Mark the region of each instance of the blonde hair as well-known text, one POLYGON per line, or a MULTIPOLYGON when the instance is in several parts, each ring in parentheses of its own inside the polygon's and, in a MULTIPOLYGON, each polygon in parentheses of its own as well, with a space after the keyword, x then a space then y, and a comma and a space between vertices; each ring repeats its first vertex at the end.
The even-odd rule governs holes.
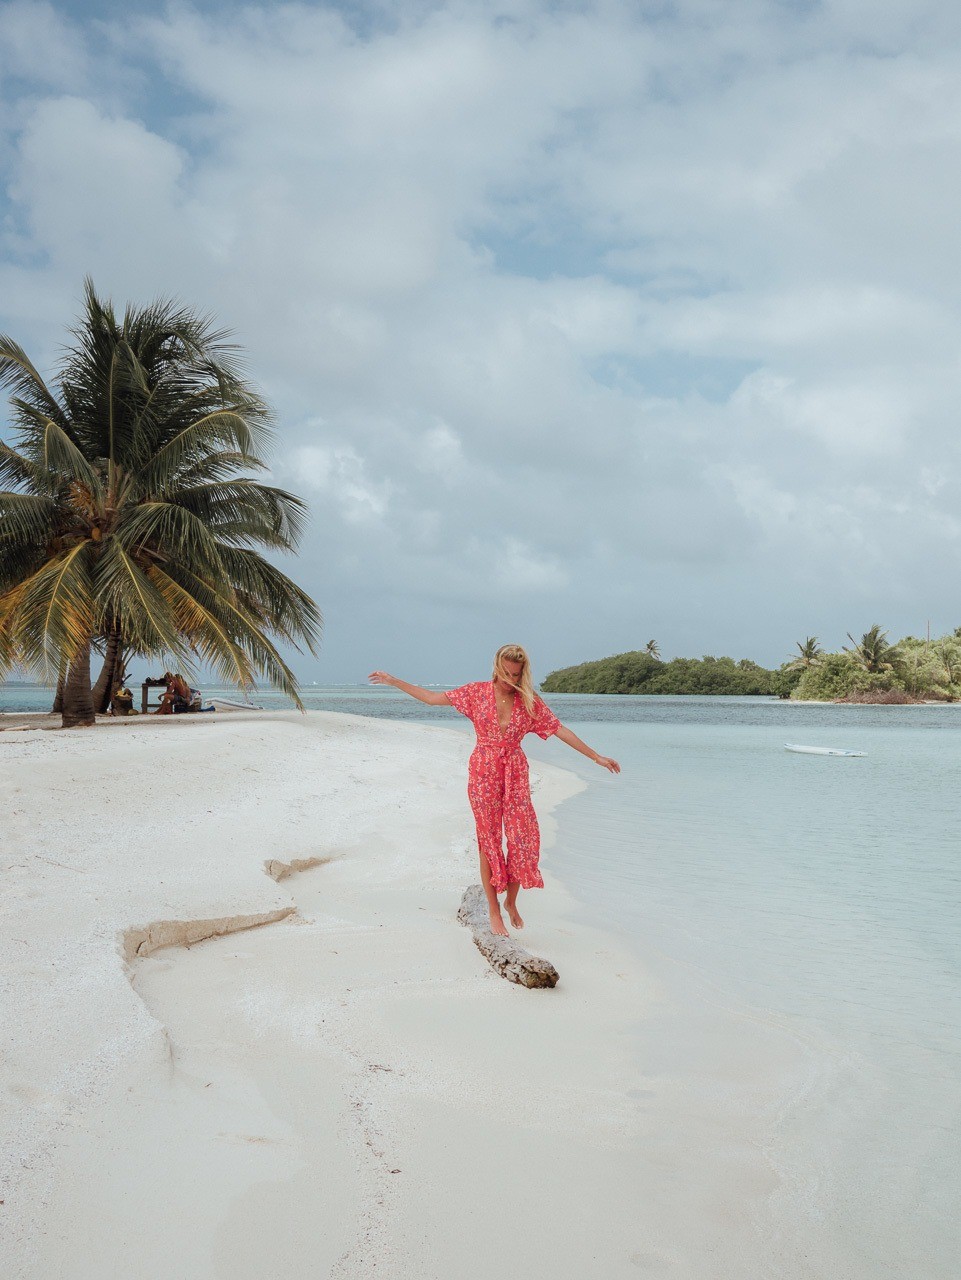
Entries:
POLYGON ((532 681, 530 660, 525 650, 518 644, 509 644, 501 647, 495 655, 493 664, 492 681, 500 680, 505 684, 515 689, 520 696, 527 712, 533 715, 535 700, 535 693, 532 681), (505 662, 522 663, 522 669, 516 684, 503 667, 505 662))

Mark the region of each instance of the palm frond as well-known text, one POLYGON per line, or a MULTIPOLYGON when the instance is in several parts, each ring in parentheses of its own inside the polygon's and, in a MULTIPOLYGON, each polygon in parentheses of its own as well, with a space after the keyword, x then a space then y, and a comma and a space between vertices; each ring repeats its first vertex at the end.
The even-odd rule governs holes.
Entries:
POLYGON ((148 572, 144 571, 116 537, 107 540, 97 565, 95 587, 98 606, 95 633, 104 633, 110 625, 118 625, 127 644, 141 654, 158 656, 165 652, 181 653, 183 649, 176 626, 164 599, 148 572))
POLYGON ((205 586, 199 594, 185 586, 158 566, 154 566, 148 571, 151 579, 166 601, 176 622, 179 633, 204 664, 216 672, 226 684, 236 684, 244 688, 251 688, 255 681, 256 669, 241 646, 236 643, 232 630, 223 620, 218 609, 210 607, 212 592, 205 586))
POLYGON ((144 468, 140 478, 142 492, 146 495, 160 494, 175 480, 181 469, 192 464, 209 449, 211 444, 223 445, 243 453, 253 452, 253 440, 248 423, 242 411, 234 408, 218 408, 202 415, 181 428, 176 434, 154 453, 150 461, 144 468))
POLYGON ((267 464, 257 457, 231 450, 218 450, 210 452, 199 458, 187 468, 179 473, 177 485, 178 496, 182 491, 201 486, 211 481, 215 482, 237 477, 238 472, 268 470, 267 464))
POLYGON ((299 543, 308 507, 301 499, 275 487, 263 485, 249 478, 238 478, 227 481, 214 481, 177 491, 175 500, 210 525, 221 540, 237 545, 260 544, 285 550, 293 550, 299 543))
POLYGON ((0 492, 0 545, 20 545, 32 548, 43 548, 53 535, 57 510, 57 502, 49 496, 11 492, 0 492))
POLYGON ((221 574, 223 570, 219 541, 209 527, 189 510, 177 504, 160 502, 144 502, 132 506, 122 517, 115 536, 127 552, 132 555, 144 552, 155 558, 190 563, 203 576, 221 574))
POLYGON ((171 569, 168 576, 179 583, 208 615, 217 620, 232 638, 235 645, 242 650, 251 666, 263 674, 272 685, 288 695, 299 709, 304 710, 298 691, 296 679, 264 630, 239 602, 232 591, 218 584, 205 582, 181 566, 171 569))
POLYGON ((14 622, 23 595, 25 576, 8 590, 0 590, 0 678, 5 678, 12 668, 25 668, 14 622))
POLYGON ((9 591, 35 574, 48 557, 47 548, 36 544, 12 542, 0 542, 0 593, 9 591))
POLYGON ((9 336, 0 334, 0 388, 7 388, 13 397, 31 404, 57 421, 65 430, 70 426, 61 406, 21 347, 9 336))
POLYGON ((18 588, 18 600, 12 612, 10 623, 24 662, 30 669, 47 677, 53 672, 62 670, 88 643, 95 630, 90 558, 90 543, 85 541, 77 544, 62 554, 48 561, 18 588))
POLYGON ((221 558, 225 573, 246 610, 257 619, 262 627, 273 631, 301 651, 305 648, 314 655, 320 642, 323 625, 323 618, 315 602, 286 575, 256 552, 245 548, 222 547, 221 558))
POLYGON ((2 615, 0 615, 0 680, 6 679, 10 672, 18 668, 21 664, 13 642, 13 637, 4 626, 2 615))
POLYGON ((49 417, 43 418, 38 413, 37 424, 43 429, 43 464, 50 471, 67 478, 79 480, 95 497, 102 495, 102 484, 100 476, 68 434, 55 420, 49 417))
POLYGON ((33 493, 42 494, 52 494, 56 492, 58 481, 55 475, 32 458, 18 452, 4 442, 0 440, 0 484, 10 484, 33 493))

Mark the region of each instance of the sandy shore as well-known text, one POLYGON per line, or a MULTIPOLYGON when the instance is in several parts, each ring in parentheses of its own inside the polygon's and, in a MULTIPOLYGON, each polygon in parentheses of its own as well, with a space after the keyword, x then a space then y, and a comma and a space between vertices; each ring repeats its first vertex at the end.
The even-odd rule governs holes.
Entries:
POLYGON ((586 924, 550 871, 551 809, 584 784, 565 771, 537 764, 535 798, 546 836, 546 892, 522 895, 525 946, 555 962, 562 978, 556 990, 529 991, 494 976, 454 916, 464 886, 476 879, 476 856, 464 787, 469 737, 451 730, 321 713, 265 713, 227 718, 174 719, 78 733, 20 732, 0 736, 2 1009, 0 1013, 0 1247, 4 1277, 149 1280, 260 1280, 273 1275, 340 1280, 472 1280, 505 1270, 532 1279, 775 1275, 779 1244, 764 1222, 780 1183, 761 1147, 787 1095, 810 1087, 793 1042, 752 1020, 694 1025, 620 943, 586 924))
MULTIPOLYGON (((603 937, 570 925, 570 902, 559 886, 529 898, 528 946, 553 958, 563 978, 556 991, 530 992, 494 977, 454 916, 462 888, 477 877, 463 777, 468 740, 450 731, 317 713, 126 725, 123 732, 22 732, 0 739, 2 770, 2 1145, 0 1227, 5 1275, 53 1277, 478 1276, 497 1264, 533 1275, 586 1274, 609 1258, 617 1275, 645 1245, 631 1221, 634 1187, 625 1173, 638 1118, 625 1030, 649 997, 643 975, 603 937), (274 923, 193 946, 152 947, 271 919, 274 923), (524 1225, 538 1203, 538 1230, 524 1225)), ((539 765, 538 803, 549 840, 553 804, 581 785, 571 775, 539 765)))

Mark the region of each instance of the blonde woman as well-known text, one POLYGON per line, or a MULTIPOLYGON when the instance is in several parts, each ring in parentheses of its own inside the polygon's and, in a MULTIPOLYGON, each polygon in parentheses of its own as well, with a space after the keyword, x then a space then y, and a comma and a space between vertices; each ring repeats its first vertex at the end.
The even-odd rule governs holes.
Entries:
POLYGON ((505 906, 513 927, 524 927, 516 904, 520 888, 544 887, 538 867, 539 829, 531 801, 527 758, 519 745, 527 732, 534 732, 543 739, 552 735, 614 774, 621 771, 616 760, 599 755, 562 724, 534 691, 528 655, 520 645, 504 645, 495 654, 491 681, 471 683, 446 692, 423 689, 379 670, 369 676, 372 683, 390 685, 428 705, 451 706, 472 720, 478 738, 469 763, 468 794, 475 820, 480 857, 481 876, 489 906, 492 933, 507 936, 498 899, 499 893, 506 893, 505 906))

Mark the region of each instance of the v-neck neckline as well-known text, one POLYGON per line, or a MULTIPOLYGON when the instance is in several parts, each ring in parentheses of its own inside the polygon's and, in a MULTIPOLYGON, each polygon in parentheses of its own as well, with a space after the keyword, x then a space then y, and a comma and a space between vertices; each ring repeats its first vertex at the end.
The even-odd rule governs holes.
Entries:
POLYGON ((497 699, 497 692, 495 683, 491 680, 490 684, 493 703, 493 708, 494 718, 501 737, 506 736, 511 727, 516 709, 517 697, 518 696, 515 692, 511 706, 511 712, 506 726, 501 727, 498 710, 497 699))

